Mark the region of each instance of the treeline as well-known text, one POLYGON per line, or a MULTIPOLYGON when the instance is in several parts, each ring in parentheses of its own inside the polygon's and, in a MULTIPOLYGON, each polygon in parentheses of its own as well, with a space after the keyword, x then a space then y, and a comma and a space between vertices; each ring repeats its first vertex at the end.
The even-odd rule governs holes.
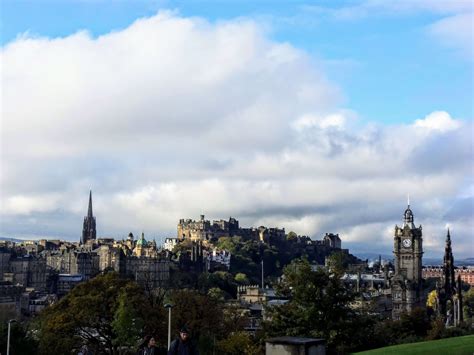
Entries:
MULTIPOLYGON (((73 354, 85 343, 95 354, 134 354, 143 335, 152 335, 157 339, 158 345, 164 348, 167 342, 168 312, 163 306, 168 303, 175 305, 172 309, 172 325, 173 335, 184 323, 188 326, 202 354, 263 354, 265 340, 270 337, 285 335, 324 338, 328 344, 328 353, 341 354, 396 344, 472 333, 472 318, 468 318, 461 327, 446 329, 440 319, 422 309, 403 315, 400 321, 384 320, 365 309, 357 309, 352 306, 358 295, 352 289, 345 287, 340 277, 344 271, 343 259, 336 255, 331 258, 329 271, 322 268, 314 270, 306 259, 295 260, 285 267, 280 282, 275 284, 278 293, 289 301, 279 306, 266 307, 262 329, 253 336, 244 331, 248 321, 248 314, 238 303, 226 301, 227 287, 235 282, 242 282, 246 277, 242 272, 235 275, 224 272, 201 274, 198 279, 199 288, 161 289, 148 292, 131 280, 124 280, 114 273, 105 274, 79 285, 57 303, 46 309, 36 318, 25 325, 14 324, 12 336, 12 354, 73 354)), ((465 315, 469 317, 473 315, 474 293, 470 291, 465 294, 465 315)), ((6 347, 6 328, 2 327, 0 336, 1 350, 6 347)))

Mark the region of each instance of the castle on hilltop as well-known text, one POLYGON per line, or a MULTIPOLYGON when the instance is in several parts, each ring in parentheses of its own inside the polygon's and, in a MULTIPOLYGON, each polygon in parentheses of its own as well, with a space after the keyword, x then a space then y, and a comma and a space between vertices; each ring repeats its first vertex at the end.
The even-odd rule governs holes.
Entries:
POLYGON ((232 217, 227 220, 216 220, 212 221, 206 220, 204 215, 200 215, 200 220, 180 219, 177 228, 177 237, 179 241, 189 240, 192 241, 201 241, 205 242, 212 241, 224 236, 240 236, 245 238, 259 240, 263 242, 281 241, 286 238, 285 228, 269 228, 262 226, 255 228, 241 228, 239 225, 239 221, 232 217))

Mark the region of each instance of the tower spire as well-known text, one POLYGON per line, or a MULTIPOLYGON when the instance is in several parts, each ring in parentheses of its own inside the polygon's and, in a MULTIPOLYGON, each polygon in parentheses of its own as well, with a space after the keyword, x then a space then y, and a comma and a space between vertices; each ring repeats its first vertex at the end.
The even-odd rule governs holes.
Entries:
POLYGON ((410 206, 410 197, 408 193, 407 198, 407 205, 409 209, 410 206))
POLYGON ((92 202, 92 193, 90 189, 89 201, 88 210, 87 218, 88 216, 89 218, 93 217, 92 202))
POLYGON ((96 238, 96 221, 94 215, 93 217, 92 200, 92 193, 90 189, 87 217, 86 215, 84 218, 82 236, 80 243, 85 245, 88 240, 95 240, 96 238))

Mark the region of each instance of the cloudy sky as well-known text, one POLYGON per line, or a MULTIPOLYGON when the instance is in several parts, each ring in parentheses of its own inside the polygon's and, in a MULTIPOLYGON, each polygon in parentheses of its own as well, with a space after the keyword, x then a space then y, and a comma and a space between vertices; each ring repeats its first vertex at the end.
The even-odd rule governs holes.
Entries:
POLYGON ((198 218, 201 213, 212 219, 235 217, 245 226, 277 226, 319 239, 326 232, 339 233, 350 251, 391 253, 393 228, 400 223, 409 193, 416 224, 423 224, 425 256, 441 257, 447 225, 451 227, 455 257, 474 257, 473 104, 473 9, 471 1, 333 1, 273 3, 244 1, 83 1, 4 1, 2 10, 1 89, 1 177, 0 236, 27 238, 49 237, 79 240, 89 192, 92 188, 99 235, 120 238, 132 231, 157 239, 175 234, 178 218, 198 218))

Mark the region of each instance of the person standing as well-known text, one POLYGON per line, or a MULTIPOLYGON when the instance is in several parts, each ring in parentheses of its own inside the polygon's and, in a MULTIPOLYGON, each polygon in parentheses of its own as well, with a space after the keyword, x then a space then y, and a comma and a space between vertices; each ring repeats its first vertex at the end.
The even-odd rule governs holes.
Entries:
POLYGON ((146 336, 143 342, 138 351, 137 355, 158 355, 158 350, 156 347, 156 341, 154 337, 150 336, 146 336))
POLYGON ((168 355, 199 355, 199 351, 195 345, 191 340, 188 328, 184 325, 180 330, 179 337, 172 342, 168 351, 168 355))

